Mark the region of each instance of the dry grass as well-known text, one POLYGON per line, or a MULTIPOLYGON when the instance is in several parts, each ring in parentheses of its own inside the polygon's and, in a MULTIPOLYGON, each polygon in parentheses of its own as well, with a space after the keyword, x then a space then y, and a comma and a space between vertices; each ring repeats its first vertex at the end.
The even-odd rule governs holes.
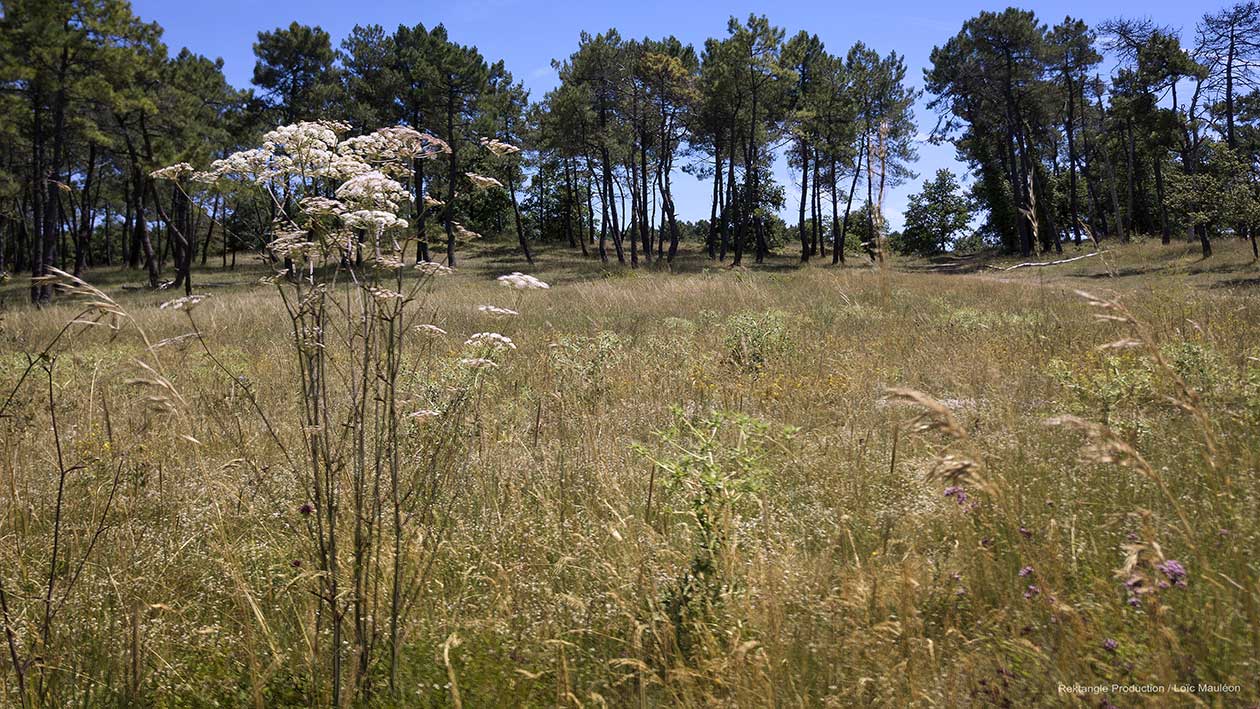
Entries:
MULTIPOLYGON (((887 273, 888 299, 874 270, 813 268, 738 272, 707 270, 690 255, 675 273, 609 271, 544 252, 538 274, 554 287, 518 300, 491 277, 520 267, 502 253, 486 252, 437 285, 423 306, 448 336, 408 335, 403 395, 418 403, 443 386, 468 334, 498 329, 520 347, 486 378, 469 417, 449 524, 404 632, 398 696, 377 685, 373 706, 908 706, 1245 705, 1260 700, 1260 504, 1260 313, 1254 289, 1209 287, 1245 272, 1194 274, 1196 265, 1172 258, 1157 275, 1101 278, 1095 258, 1046 274, 887 273), (1240 684, 1239 694, 1072 697, 1058 684, 1240 684), (481 303, 518 308, 523 315, 488 324, 481 303), (1189 571, 1183 580, 1165 570, 1171 558, 1189 571), (1072 289, 1099 294, 1098 309, 1072 289)), ((312 647, 318 609, 302 470, 286 464, 250 401, 194 341, 187 317, 156 307, 161 295, 125 290, 112 273, 99 279, 138 327, 77 329, 19 386, 0 423, 0 570, 14 643, 33 702, 101 706, 296 706, 328 702, 312 647), (54 622, 43 623, 54 528, 60 536, 53 596, 70 589, 54 622), (177 391, 157 407, 141 361, 177 391), (60 526, 55 521, 56 486, 65 478, 60 526), (138 331, 163 347, 146 351, 138 331)), ((298 440, 295 360, 283 306, 255 272, 202 278, 223 283, 192 315, 221 365, 242 376, 283 440, 298 440)), ((66 303, 40 312, 14 306, 4 313, 0 381, 4 395, 77 308, 66 303)), ((1111 264, 1121 272, 1165 258, 1145 244, 1121 250, 1111 264)), ((16 673, 7 659, 0 670, 0 703, 21 704, 16 673)))

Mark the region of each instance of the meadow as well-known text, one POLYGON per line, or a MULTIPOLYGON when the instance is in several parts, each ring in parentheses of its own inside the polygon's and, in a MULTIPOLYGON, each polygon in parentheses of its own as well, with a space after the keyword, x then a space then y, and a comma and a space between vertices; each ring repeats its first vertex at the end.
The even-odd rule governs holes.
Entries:
POLYGON ((960 706, 1250 706, 1260 701, 1260 295, 1248 245, 1222 243, 1212 261, 1198 261, 1196 247, 1144 243, 1057 267, 1005 270, 1017 261, 894 261, 888 268, 799 266, 787 255, 756 269, 724 269, 687 250, 674 270, 608 268, 545 248, 532 271, 550 289, 506 290, 494 277, 522 268, 511 250, 482 247, 449 276, 406 280, 414 320, 373 320, 398 336, 382 370, 336 342, 355 342, 381 305, 327 318, 325 410, 347 416, 311 431, 301 338, 265 265, 198 272, 199 303, 141 289, 137 272, 93 271, 43 310, 23 305, 25 282, 5 284, 0 335, 0 575, 4 624, 0 700, 3 706, 743 707, 960 706), (345 466, 308 464, 303 448, 321 449, 345 466), (316 498, 319 480, 344 495, 340 508, 316 498), (487 331, 510 338, 511 347, 473 337, 487 331), (329 526, 343 545, 329 553, 329 526), (495 317, 484 304, 519 312, 495 317))

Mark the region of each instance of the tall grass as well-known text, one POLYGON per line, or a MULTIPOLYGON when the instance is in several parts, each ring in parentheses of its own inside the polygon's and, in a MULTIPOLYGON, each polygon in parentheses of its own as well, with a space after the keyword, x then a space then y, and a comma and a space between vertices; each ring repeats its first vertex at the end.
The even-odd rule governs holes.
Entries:
POLYGON ((382 297, 339 283, 317 299, 258 286, 225 290, 181 312, 139 295, 90 312, 120 317, 120 329, 76 326, 46 349, 64 323, 84 317, 68 306, 8 315, 0 376, 12 396, 0 424, 0 575, 6 636, 0 690, 8 704, 203 706, 836 706, 1243 705, 1260 700, 1260 569, 1257 565, 1260 343, 1254 297, 1196 290, 1186 285, 1088 296, 1017 280, 818 268, 789 273, 706 272, 601 278, 580 269, 538 273, 556 287, 519 301, 477 269, 447 277, 431 292, 409 273, 382 297), (1202 684, 1238 685, 1238 693, 1075 696, 1059 686, 1202 684), (463 341, 493 328, 517 348, 495 356, 463 341), (490 325, 480 304, 519 310, 490 325), (494 356, 497 368, 471 369, 460 360, 494 356))

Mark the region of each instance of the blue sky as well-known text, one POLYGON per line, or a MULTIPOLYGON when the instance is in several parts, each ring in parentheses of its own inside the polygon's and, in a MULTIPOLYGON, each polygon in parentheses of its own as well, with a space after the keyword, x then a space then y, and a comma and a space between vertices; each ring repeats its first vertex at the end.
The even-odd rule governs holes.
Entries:
MULTIPOLYGON (((165 39, 173 52, 184 46, 209 57, 223 57, 228 81, 241 87, 249 85, 254 61, 252 47, 258 31, 297 22, 324 27, 338 44, 355 24, 380 24, 390 31, 399 24, 445 24, 455 41, 476 45, 488 60, 504 59, 509 69, 538 99, 558 82, 550 60, 568 56, 575 48, 580 30, 598 32, 614 26, 626 37, 662 36, 672 34, 699 47, 707 37, 724 36, 727 17, 763 13, 790 35, 802 28, 819 35, 832 53, 842 53, 858 39, 883 53, 894 50, 906 56, 909 81, 918 88, 932 48, 957 33, 964 21, 983 10, 1001 10, 1005 4, 919 0, 886 0, 862 3, 791 0, 761 2, 694 0, 636 0, 629 2, 548 2, 544 0, 479 0, 438 3, 398 0, 355 2, 315 0, 210 0, 198 3, 164 0, 132 0, 136 13, 145 20, 157 20, 165 29, 165 39)), ((1053 24, 1070 14, 1093 25, 1114 16, 1149 17, 1159 23, 1181 28, 1184 43, 1191 44, 1195 24, 1202 14, 1225 4, 1147 0, 1117 0, 1089 3, 1053 1, 1026 4, 1045 22, 1053 24)), ((941 166, 963 172, 951 147, 920 144, 920 161, 913 167, 920 177, 892 191, 886 199, 891 227, 899 229, 906 198, 941 166)), ((674 180, 680 216, 686 219, 708 218, 710 187, 684 174, 674 180)), ((781 164, 779 179, 789 186, 785 211, 794 215, 799 195, 781 164)), ((915 114, 923 137, 936 122, 921 100, 915 114)))

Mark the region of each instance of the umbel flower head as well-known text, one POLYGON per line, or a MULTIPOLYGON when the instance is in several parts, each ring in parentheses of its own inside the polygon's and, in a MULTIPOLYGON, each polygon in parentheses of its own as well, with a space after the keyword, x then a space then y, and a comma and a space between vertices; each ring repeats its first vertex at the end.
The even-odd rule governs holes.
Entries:
POLYGON ((473 183, 474 187, 481 189, 485 189, 494 187, 503 188, 503 184, 498 180, 494 178, 473 173, 465 173, 466 177, 473 183))
POLYGON ((344 203, 363 209, 377 211, 397 211, 400 204, 408 201, 409 195, 405 187, 376 169, 352 177, 336 189, 336 197, 344 203))
POLYGON ((179 310, 190 311, 209 296, 205 294, 195 294, 164 302, 159 305, 159 309, 179 310))
POLYGON ((445 330, 435 325, 427 323, 417 325, 413 328, 417 332, 421 332, 431 336, 442 336, 447 334, 445 330))
POLYGON ((484 347, 495 350, 516 349, 516 346, 511 339, 498 333, 487 332, 473 334, 464 344, 470 347, 484 347))
POLYGON ((503 156, 520 152, 520 148, 516 146, 491 138, 483 137, 480 142, 482 146, 497 156, 503 156))
POLYGON ((508 317, 520 315, 518 311, 493 305, 481 305, 477 307, 479 311, 493 316, 508 317))
POLYGON ((471 369, 487 369, 494 368, 498 366, 494 361, 487 358, 464 358, 460 360, 460 364, 471 369))
POLYGON ((468 229, 458 222, 452 221, 451 223, 454 234, 456 238, 462 241, 472 240, 480 238, 480 234, 468 229))
POLYGON ((151 178, 158 179, 162 179, 178 181, 192 177, 195 171, 193 167, 187 162, 181 162, 176 164, 155 170, 149 174, 151 178))
POLYGON ((431 261, 421 261, 415 265, 415 269, 422 274, 431 276, 448 275, 454 270, 443 264, 431 261))
POLYGON ((551 288, 548 284, 533 276, 518 272, 514 272, 510 274, 499 276, 497 279, 500 284, 518 290, 547 289, 551 288))

